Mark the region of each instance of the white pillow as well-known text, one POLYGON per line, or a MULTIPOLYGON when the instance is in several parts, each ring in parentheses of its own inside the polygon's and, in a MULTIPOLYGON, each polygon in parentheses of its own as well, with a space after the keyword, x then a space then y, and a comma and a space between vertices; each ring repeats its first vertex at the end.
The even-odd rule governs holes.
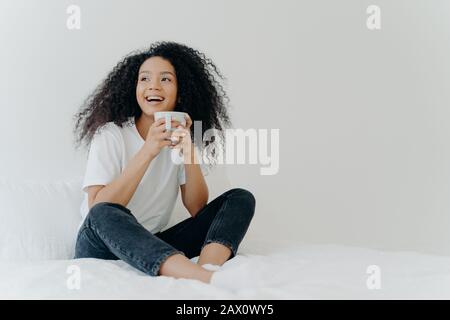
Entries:
POLYGON ((82 192, 81 188, 82 176, 73 180, 50 182, 22 181, 8 181, 0 179, 0 260, 36 260, 59 259, 69 259, 73 258, 77 229, 82 217, 79 211, 82 198, 82 192))
MULTIPOLYGON (((80 222, 81 224, 80 206, 83 199, 83 193, 81 189, 83 177, 79 177, 71 180, 46 182, 34 181, 16 181, 0 179, 0 260, 38 260, 69 259, 73 258, 76 238, 80 222)), ((208 184, 210 193, 209 202, 230 188, 230 184, 225 167, 219 165, 213 168, 205 178, 208 184)), ((182 204, 180 193, 172 217, 164 230, 189 217, 189 214, 182 204)))

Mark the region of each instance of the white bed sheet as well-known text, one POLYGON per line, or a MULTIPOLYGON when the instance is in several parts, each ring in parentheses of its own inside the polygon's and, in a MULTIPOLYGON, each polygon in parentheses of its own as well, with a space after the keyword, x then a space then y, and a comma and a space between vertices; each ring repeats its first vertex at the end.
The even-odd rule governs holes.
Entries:
POLYGON ((235 291, 230 291, 205 284, 195 280, 179 279, 164 276, 150 277, 121 261, 106 261, 94 259, 62 260, 31 262, 0 262, 0 298, 5 299, 450 299, 450 257, 429 255, 412 252, 391 252, 336 245, 313 245, 301 244, 285 246, 275 245, 260 242, 251 244, 253 250, 241 250, 237 257, 227 262, 226 267, 230 270, 237 268, 255 281, 249 287, 235 291), (367 280, 369 276, 366 268, 371 265, 377 265, 380 269, 381 289, 368 289, 367 280), (80 271, 80 289, 68 289, 67 280, 74 273, 68 274, 68 268, 72 265, 78 266, 80 271))

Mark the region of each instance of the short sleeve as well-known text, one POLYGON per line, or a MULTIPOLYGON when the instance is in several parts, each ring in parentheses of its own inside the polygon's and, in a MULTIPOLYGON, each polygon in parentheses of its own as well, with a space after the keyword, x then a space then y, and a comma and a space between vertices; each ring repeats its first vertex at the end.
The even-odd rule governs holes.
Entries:
MULTIPOLYGON (((178 177, 179 185, 182 185, 186 183, 185 169, 185 165, 184 164, 180 164, 179 166, 178 177)), ((202 172, 203 176, 207 176, 209 174, 209 170, 207 166, 206 165, 202 163, 203 164, 199 164, 202 172)))
POLYGON ((121 174, 121 150, 118 138, 109 130, 105 130, 95 134, 92 140, 89 151, 85 175, 82 187, 83 191, 87 192, 87 187, 93 185, 106 185, 112 181, 121 174))

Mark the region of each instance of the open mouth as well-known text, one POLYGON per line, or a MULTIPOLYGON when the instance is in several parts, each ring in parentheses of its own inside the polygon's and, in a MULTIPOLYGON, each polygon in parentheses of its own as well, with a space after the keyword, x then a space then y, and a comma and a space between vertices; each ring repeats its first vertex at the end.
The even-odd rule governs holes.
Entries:
POLYGON ((150 95, 145 97, 145 100, 150 103, 159 103, 163 101, 164 101, 164 97, 154 95, 150 95))

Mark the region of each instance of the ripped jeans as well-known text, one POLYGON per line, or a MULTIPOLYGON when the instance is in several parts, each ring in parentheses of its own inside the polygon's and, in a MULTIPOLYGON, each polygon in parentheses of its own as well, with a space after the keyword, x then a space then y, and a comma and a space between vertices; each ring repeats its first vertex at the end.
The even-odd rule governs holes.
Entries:
POLYGON ((133 215, 130 210, 120 204, 105 202, 98 203, 91 208, 78 233, 75 250, 75 259, 82 258, 95 258, 109 260, 122 260, 139 270, 151 276, 159 275, 160 266, 170 255, 181 254, 190 259, 199 255, 203 247, 210 243, 220 243, 231 249, 230 259, 236 255, 238 247, 247 231, 255 211, 255 199, 252 193, 244 189, 234 188, 222 194, 206 205, 193 217, 188 218, 166 230, 153 234, 142 226, 133 215))

